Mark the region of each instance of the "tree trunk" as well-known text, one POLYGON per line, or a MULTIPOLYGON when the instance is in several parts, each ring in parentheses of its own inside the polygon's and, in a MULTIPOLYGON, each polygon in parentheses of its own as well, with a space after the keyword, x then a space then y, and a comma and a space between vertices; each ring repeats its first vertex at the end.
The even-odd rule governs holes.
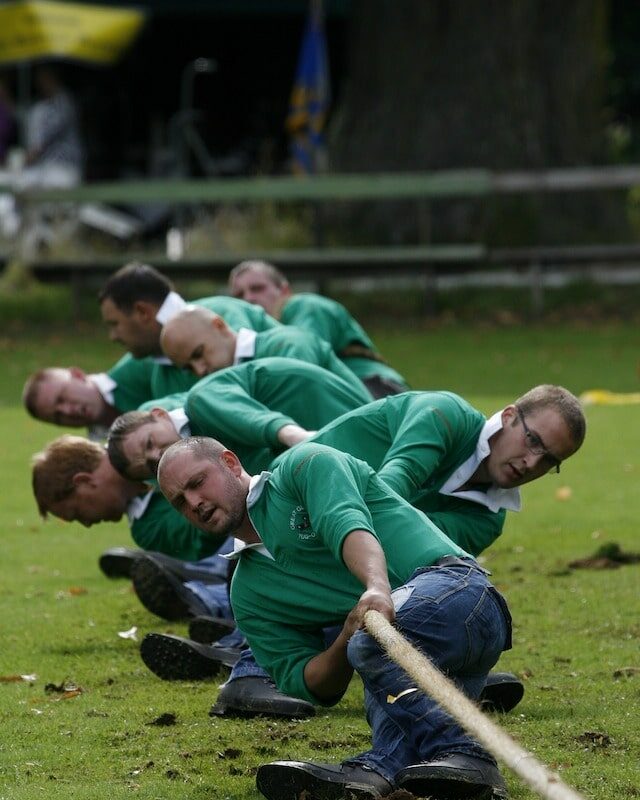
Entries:
MULTIPOLYGON (((606 120, 604 102, 607 50, 607 0, 429 0, 353 0, 347 77, 332 118, 329 135, 332 170, 341 172, 411 171, 480 167, 499 170, 568 166, 601 163, 605 160, 604 131, 606 120)), ((554 200, 527 197, 505 204, 524 230, 515 232, 515 238, 556 238, 561 233, 553 206, 554 200)), ((441 224, 462 236, 475 214, 459 203, 442 216, 441 224)), ((417 228, 416 215, 395 215, 396 240, 415 236, 417 228)), ((576 206, 584 213, 592 199, 581 197, 576 206)))

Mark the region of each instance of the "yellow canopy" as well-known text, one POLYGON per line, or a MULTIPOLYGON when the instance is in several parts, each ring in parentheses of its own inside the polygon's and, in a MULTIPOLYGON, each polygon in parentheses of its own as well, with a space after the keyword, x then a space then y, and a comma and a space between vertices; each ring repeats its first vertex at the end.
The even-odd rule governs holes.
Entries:
POLYGON ((45 57, 61 57, 108 65, 117 60, 123 51, 133 41, 144 21, 144 14, 136 10, 118 9, 102 6, 50 0, 26 0, 0 5, 0 64, 15 63, 45 57))

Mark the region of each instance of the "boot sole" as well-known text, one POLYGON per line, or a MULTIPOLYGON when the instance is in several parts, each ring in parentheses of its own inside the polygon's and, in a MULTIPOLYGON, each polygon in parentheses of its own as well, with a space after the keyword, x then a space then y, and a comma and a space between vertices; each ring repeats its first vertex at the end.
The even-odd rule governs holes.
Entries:
POLYGON ((162 567, 147 556, 136 560, 132 569, 132 576, 135 592, 143 606, 153 614, 169 621, 181 621, 189 619, 195 615, 180 595, 182 585, 180 581, 172 576, 162 567))
POLYGON ((143 640, 140 647, 140 653, 143 661, 150 670, 163 680, 200 680, 216 676, 220 670, 222 663, 202 653, 189 642, 178 639, 156 634, 148 634, 143 640))
POLYGON ((101 570, 108 578, 131 578, 132 569, 133 565, 137 559, 136 555, 124 553, 105 553, 100 556, 98 563, 101 570))

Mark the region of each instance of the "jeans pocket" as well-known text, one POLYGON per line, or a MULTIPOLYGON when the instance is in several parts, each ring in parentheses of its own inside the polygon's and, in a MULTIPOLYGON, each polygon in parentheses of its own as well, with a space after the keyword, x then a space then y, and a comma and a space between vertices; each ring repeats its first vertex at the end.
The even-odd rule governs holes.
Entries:
POLYGON ((477 672, 488 672, 496 663, 504 647, 507 634, 505 618, 492 593, 490 587, 485 587, 479 597, 475 606, 464 622, 467 636, 467 652, 462 671, 477 672))
POLYGON ((415 589, 414 585, 410 584, 408 585, 404 585, 393 591, 391 595, 395 611, 398 612, 411 597, 415 589))

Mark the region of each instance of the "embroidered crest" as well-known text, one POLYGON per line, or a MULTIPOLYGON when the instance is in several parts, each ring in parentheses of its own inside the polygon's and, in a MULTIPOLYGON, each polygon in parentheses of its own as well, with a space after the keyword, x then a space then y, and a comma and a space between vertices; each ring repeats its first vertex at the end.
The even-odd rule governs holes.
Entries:
POLYGON ((312 529, 308 513, 303 506, 296 506, 293 510, 290 516, 290 529, 298 531, 298 535, 300 539, 307 539, 315 537, 315 533, 312 529))

